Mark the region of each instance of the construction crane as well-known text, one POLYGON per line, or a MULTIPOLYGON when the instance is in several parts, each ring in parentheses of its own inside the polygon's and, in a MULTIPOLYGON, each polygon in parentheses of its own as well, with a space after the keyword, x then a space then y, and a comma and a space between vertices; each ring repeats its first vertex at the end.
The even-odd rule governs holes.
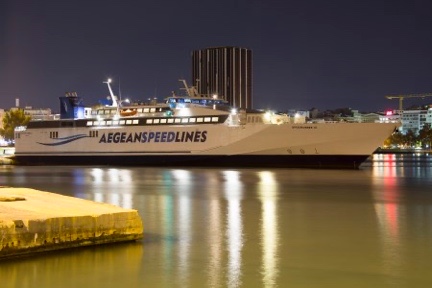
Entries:
POLYGON ((421 93, 419 94, 414 94, 396 95, 390 95, 384 96, 388 99, 399 99, 399 110, 402 111, 403 111, 403 100, 406 98, 423 98, 432 96, 432 93, 421 93))

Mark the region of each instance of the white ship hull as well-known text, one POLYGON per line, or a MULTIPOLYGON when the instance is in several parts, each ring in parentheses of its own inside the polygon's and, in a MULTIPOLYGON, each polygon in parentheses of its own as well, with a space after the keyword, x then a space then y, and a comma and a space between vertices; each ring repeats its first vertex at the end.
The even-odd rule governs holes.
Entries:
POLYGON ((220 124, 173 125, 137 125, 109 127, 85 127, 28 129, 22 132, 16 142, 16 160, 22 164, 124 165, 220 166, 235 167, 248 167, 252 166, 275 167, 356 168, 374 152, 392 132, 398 124, 370 123, 338 123, 298 124, 285 123, 280 125, 258 124, 231 126, 220 124))

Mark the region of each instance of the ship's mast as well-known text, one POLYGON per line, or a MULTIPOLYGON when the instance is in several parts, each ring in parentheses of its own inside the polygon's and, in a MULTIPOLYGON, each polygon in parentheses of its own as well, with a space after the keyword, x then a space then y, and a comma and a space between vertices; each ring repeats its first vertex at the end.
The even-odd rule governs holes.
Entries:
POLYGON ((117 97, 114 95, 112 89, 110 85, 111 81, 110 77, 109 79, 106 79, 108 80, 102 83, 106 83, 108 87, 112 101, 113 102, 112 105, 113 107, 117 107, 118 105, 117 97))
POLYGON ((187 84, 186 80, 182 79, 179 79, 179 81, 183 83, 184 87, 184 88, 181 89, 187 90, 186 91, 189 97, 198 97, 199 95, 198 91, 197 91, 196 87, 192 86, 189 87, 187 84))

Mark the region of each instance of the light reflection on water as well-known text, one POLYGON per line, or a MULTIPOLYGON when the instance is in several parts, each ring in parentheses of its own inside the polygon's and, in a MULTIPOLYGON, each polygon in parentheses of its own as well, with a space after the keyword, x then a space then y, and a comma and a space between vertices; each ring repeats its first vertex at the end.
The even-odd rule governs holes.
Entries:
MULTIPOLYGON (((431 185, 432 159, 429 155, 421 154, 406 155, 383 154, 374 156, 373 175, 373 193, 375 210, 379 229, 382 260, 382 266, 385 274, 394 275, 394 279, 412 269, 412 261, 420 263, 426 260, 419 256, 422 249, 430 252, 432 215, 431 196, 431 185), (408 245, 412 237, 414 245, 408 245), (412 229, 417 226, 421 228, 417 231, 412 229)), ((416 269, 425 269, 421 266, 416 269)), ((393 280, 393 284, 399 284, 393 280)))
POLYGON ((96 201, 100 201, 138 210, 143 219, 145 238, 137 243, 56 252, 41 256, 0 263, 1 287, 159 287, 428 287, 432 282, 427 266, 432 258, 432 202, 431 157, 422 155, 415 156, 384 154, 374 156, 371 162, 360 170, 240 169, 231 170, 199 169, 81 167, 0 167, 0 185, 28 187, 96 201))
POLYGON ((241 182, 239 178, 240 176, 238 171, 223 171, 223 175, 225 179, 225 191, 224 195, 228 204, 227 211, 226 236, 227 248, 228 252, 227 283, 227 287, 237 287, 241 285, 241 254, 243 243, 243 229, 241 205, 243 184, 241 182))
POLYGON ((279 272, 278 265, 278 260, 279 256, 278 249, 279 243, 277 209, 277 192, 278 188, 276 179, 274 178, 274 174, 268 171, 259 172, 260 180, 258 186, 258 196, 261 202, 261 228, 262 264, 261 270, 263 285, 265 287, 277 287, 277 277, 279 272))

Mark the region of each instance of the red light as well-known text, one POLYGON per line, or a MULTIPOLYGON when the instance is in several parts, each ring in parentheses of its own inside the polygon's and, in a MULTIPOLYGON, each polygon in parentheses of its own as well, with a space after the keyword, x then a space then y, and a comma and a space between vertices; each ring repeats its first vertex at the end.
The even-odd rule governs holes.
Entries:
POLYGON ((394 114, 393 113, 392 111, 386 111, 386 116, 390 116, 394 114))

